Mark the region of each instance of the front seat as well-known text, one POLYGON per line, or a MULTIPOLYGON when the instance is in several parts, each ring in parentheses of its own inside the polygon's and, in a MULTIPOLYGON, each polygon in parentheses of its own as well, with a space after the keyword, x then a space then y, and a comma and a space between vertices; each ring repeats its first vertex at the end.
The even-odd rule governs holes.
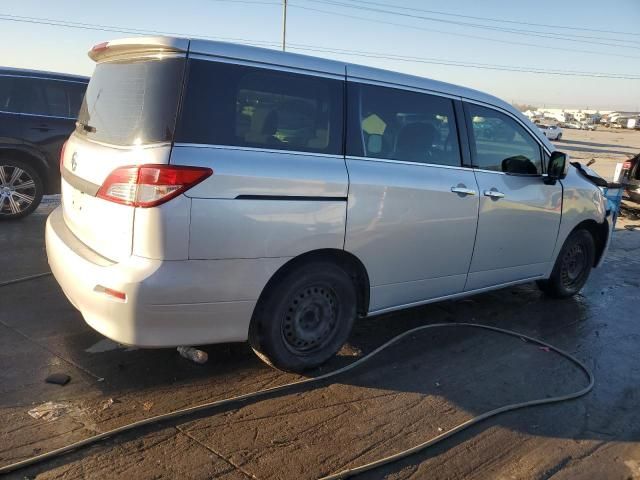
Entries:
POLYGON ((431 124, 422 122, 416 122, 404 126, 399 132, 396 140, 395 159, 400 160, 418 162, 428 162, 431 157, 431 151, 434 140, 437 135, 437 131, 431 124))
POLYGON ((245 136, 245 141, 252 143, 265 145, 273 145, 283 143, 273 135, 276 134, 278 127, 278 112, 272 109, 256 109, 251 119, 250 129, 245 136))

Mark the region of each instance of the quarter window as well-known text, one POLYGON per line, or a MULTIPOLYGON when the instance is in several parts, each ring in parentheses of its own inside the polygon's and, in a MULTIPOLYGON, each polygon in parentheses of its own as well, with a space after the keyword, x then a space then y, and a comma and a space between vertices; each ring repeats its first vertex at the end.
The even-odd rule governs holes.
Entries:
POLYGON ((61 117, 70 117, 70 113, 69 100, 63 83, 56 81, 47 81, 42 84, 46 101, 48 107, 49 115, 61 117))
POLYGON ((515 174, 528 174, 537 175, 542 174, 542 163, 540 146, 524 128, 514 120, 506 115, 491 109, 471 104, 466 104, 468 119, 471 125, 471 144, 474 164, 477 168, 515 174))
POLYGON ((460 166, 460 154, 452 100, 432 95, 398 89, 361 84, 349 84, 349 93, 350 103, 349 112, 350 122, 348 136, 348 155, 376 158, 392 159, 410 162, 460 166))
POLYGON ((266 69, 198 60, 191 60, 182 116, 176 140, 182 142, 239 146, 336 154, 342 154, 343 96, 343 81, 266 69))

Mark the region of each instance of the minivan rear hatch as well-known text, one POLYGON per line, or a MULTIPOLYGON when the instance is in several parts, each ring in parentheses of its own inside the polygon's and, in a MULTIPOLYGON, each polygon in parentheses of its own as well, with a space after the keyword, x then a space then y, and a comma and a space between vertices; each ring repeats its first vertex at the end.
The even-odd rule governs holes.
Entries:
MULTIPOLYGON (((75 131, 63 149, 61 160, 63 212, 66 224, 79 240, 96 252, 109 259, 116 261, 131 255, 135 206, 99 196, 102 187, 111 179, 116 168, 142 166, 168 164, 180 101, 188 44, 188 40, 156 38, 144 38, 111 42, 97 45, 88 53, 97 63, 81 106, 75 131)), ((114 193, 125 195, 128 184, 125 182, 115 185, 122 190, 114 193)))

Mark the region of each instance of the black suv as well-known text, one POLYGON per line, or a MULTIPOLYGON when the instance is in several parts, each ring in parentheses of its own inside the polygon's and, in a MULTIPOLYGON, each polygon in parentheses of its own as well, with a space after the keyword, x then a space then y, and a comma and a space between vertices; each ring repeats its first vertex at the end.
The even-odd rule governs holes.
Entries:
POLYGON ((0 220, 20 218, 29 214, 36 209, 44 194, 60 193, 59 159, 62 146, 75 127, 75 122, 89 78, 55 73, 4 68, 0 68, 0 220))

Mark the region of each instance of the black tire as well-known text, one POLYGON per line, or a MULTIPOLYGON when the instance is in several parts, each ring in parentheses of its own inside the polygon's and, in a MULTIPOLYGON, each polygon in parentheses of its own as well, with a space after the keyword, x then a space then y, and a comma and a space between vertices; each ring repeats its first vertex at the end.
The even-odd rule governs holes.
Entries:
POLYGON ((11 159, 10 157, 0 157, 0 220, 13 220, 25 217, 34 211, 41 202, 44 191, 44 185, 41 177, 35 169, 23 161, 11 159))
POLYGON ((344 270, 334 264, 323 262, 313 262, 291 270, 267 291, 257 307, 249 332, 249 341, 255 353, 268 364, 278 369, 298 373, 319 366, 337 353, 348 338, 356 316, 357 299, 355 286, 352 280, 344 270))
POLYGON ((559 133, 556 138, 556 140, 561 140, 562 138, 562 133, 559 133))
POLYGON ((541 280, 537 282, 539 288, 546 294, 554 298, 568 298, 578 293, 587 281, 595 260, 595 244, 594 239, 590 232, 582 228, 571 233, 565 242, 557 258, 550 278, 546 280, 541 280))

